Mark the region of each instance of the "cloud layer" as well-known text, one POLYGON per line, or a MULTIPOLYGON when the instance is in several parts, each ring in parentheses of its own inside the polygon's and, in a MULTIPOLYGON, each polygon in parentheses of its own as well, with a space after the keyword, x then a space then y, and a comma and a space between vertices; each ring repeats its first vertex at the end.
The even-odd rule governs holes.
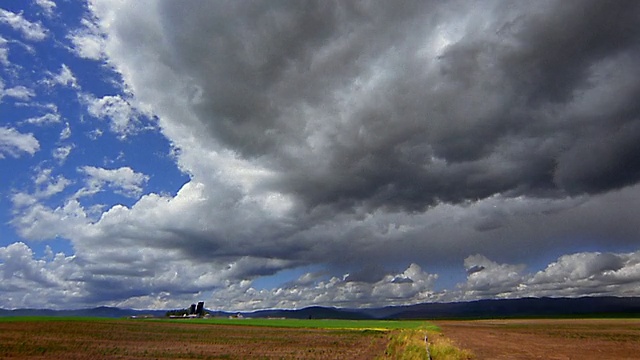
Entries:
MULTIPOLYGON (((3 247, 6 270, 14 258, 49 269, 53 280, 67 278, 81 303, 100 301, 131 306, 152 303, 162 307, 179 300, 207 295, 220 308, 296 307, 306 305, 375 306, 426 301, 528 296, 637 295, 639 229, 634 215, 640 211, 640 109, 639 105, 640 6, 637 2, 550 1, 515 4, 423 1, 414 3, 297 1, 255 2, 137 1, 124 7, 111 0, 92 0, 81 28, 70 32, 71 51, 84 58, 106 61, 123 78, 125 95, 79 95, 90 116, 110 120, 110 130, 124 139, 140 131, 139 116, 154 114, 165 137, 171 141, 176 164, 190 178, 175 195, 144 193, 143 186, 151 177, 128 167, 110 169, 88 166, 77 169, 88 178, 77 194, 54 205, 17 196, 14 224, 25 240, 70 239, 77 253, 40 263, 25 244, 3 247), (315 266, 324 270, 271 289, 255 289, 252 284, 257 278, 315 266), (92 208, 81 199, 106 187, 138 200, 131 204, 92 208), (446 291, 436 290, 437 266, 467 271, 467 280, 446 291), (566 254, 541 271, 524 265, 550 258, 548 254, 566 254)), ((51 83, 78 88, 78 82, 65 64, 58 74, 51 74, 51 83)), ((6 140, 2 151, 13 156, 38 149, 6 140)), ((7 128, 5 138, 29 140, 7 128)), ((46 281, 27 272, 20 276, 31 281, 46 281)))
POLYGON ((474 18, 449 6, 428 2, 391 9, 379 4, 283 3, 268 6, 250 3, 185 6, 168 2, 156 2, 101 16, 120 32, 113 32, 107 49, 142 103, 149 103, 165 119, 167 134, 184 150, 189 144, 171 129, 178 124, 197 127, 201 130, 193 141, 210 150, 227 149, 253 166, 260 165, 278 174, 268 185, 269 189, 295 197, 307 211, 325 206, 339 211, 361 208, 369 212, 379 209, 395 211, 422 211, 441 202, 459 203, 498 194, 561 197, 568 195, 605 192, 636 183, 640 174, 636 159, 638 134, 636 99, 639 91, 635 64, 638 53, 637 10, 623 2, 610 7, 597 2, 568 5, 553 2, 502 9, 487 4, 485 9, 474 9, 474 18), (138 37, 126 36, 132 23, 138 24, 138 37))

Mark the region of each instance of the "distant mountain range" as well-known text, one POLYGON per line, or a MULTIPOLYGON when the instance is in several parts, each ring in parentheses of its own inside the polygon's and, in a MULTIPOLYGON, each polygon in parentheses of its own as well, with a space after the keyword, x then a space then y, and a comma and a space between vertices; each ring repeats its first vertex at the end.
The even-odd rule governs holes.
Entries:
MULTIPOLYGON (((281 318, 316 319, 460 319, 541 317, 640 317, 640 297, 584 297, 580 298, 531 298, 484 300, 450 303, 426 303, 414 305, 356 309, 344 309, 314 306, 298 310, 265 310, 250 312, 229 312, 206 310, 213 316, 225 317, 240 314, 244 317, 262 318, 271 317, 281 318)), ((97 308, 73 310, 25 309, 8 310, 0 309, 0 317, 21 316, 95 317, 116 318, 143 316, 164 317, 166 310, 145 310, 123 309, 112 307, 97 307, 97 308)))
POLYGON ((166 310, 145 310, 123 309, 115 307, 108 307, 103 306, 99 307, 86 309, 66 310, 36 309, 20 309, 10 310, 0 309, 0 317, 21 316, 40 316, 63 317, 91 317, 114 318, 118 318, 136 316, 143 316, 147 315, 157 317, 165 316, 166 310))
POLYGON ((558 317, 640 317, 640 297, 583 297, 579 298, 532 298, 481 300, 468 302, 446 303, 427 303, 407 306, 391 307, 377 309, 363 310, 374 318, 397 319, 424 319, 467 318, 471 319, 478 318, 558 317))

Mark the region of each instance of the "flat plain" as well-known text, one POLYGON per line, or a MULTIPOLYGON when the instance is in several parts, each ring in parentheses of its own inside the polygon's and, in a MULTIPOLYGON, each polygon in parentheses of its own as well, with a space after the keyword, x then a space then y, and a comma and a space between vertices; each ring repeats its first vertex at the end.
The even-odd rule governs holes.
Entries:
POLYGON ((601 360, 614 359, 640 359, 640 319, 537 319, 535 320, 516 320, 434 321, 442 330, 441 335, 450 339, 459 347, 470 350, 474 354, 476 359, 597 359, 601 360))
POLYGON ((33 321, 0 321, 0 358, 41 359, 95 359, 99 358, 126 359, 172 358, 177 359, 373 359, 384 353, 388 340, 387 334, 380 331, 265 327, 195 323, 180 320, 171 322, 140 320, 37 320, 33 321))
MULTIPOLYGON (((471 352, 473 356, 446 354, 432 359, 606 359, 640 359, 640 319, 600 319, 466 320, 436 321, 435 324, 422 321, 362 321, 340 320, 248 319, 239 320, 221 319, 149 320, 78 318, 0 318, 0 359, 161 359, 356 359, 427 358, 419 354, 410 357, 389 351, 400 338, 414 337, 416 348, 424 347, 423 337, 427 331, 432 344, 452 343, 471 352)), ((443 353, 434 351, 438 345, 433 345, 432 354, 443 353)))
POLYGON ((6 320, 0 321, 0 358, 23 359, 145 359, 375 359, 384 353, 390 337, 387 332, 368 329, 324 329, 234 325, 185 320, 165 321, 120 319, 116 320, 100 319, 25 319, 14 321, 6 320))

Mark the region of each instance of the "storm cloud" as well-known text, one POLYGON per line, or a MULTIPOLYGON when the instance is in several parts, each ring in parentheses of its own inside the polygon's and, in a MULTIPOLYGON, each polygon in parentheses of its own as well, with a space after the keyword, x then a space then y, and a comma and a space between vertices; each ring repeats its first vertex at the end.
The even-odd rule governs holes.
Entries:
POLYGON ((640 53, 638 21, 640 9, 634 2, 603 3, 595 1, 518 4, 486 3, 481 9, 468 2, 413 2, 402 4, 319 2, 249 2, 179 3, 159 1, 120 9, 112 20, 113 60, 131 83, 138 98, 156 108, 169 127, 193 125, 202 132, 190 133, 196 142, 185 144, 166 129, 178 148, 187 153, 186 145, 227 152, 272 174, 256 186, 291 198, 303 213, 326 208, 331 214, 364 211, 419 213, 441 203, 460 204, 500 194, 507 197, 553 198, 609 192, 638 182, 640 165, 635 156, 640 135, 636 100, 640 91, 635 61, 640 53), (174 106, 188 116, 177 116, 164 110, 174 106), (161 91, 168 105, 157 101, 161 91), (143 71, 146 66, 159 71, 143 71))
MULTIPOLYGON (((285 2, 191 3, 159 2, 152 6, 137 6, 145 11, 155 7, 155 28, 128 29, 125 23, 141 26, 127 17, 114 24, 124 33, 138 35, 118 38, 122 47, 142 47, 136 58, 156 57, 165 69, 142 79, 157 88, 187 99, 185 108, 205 131, 199 145, 226 148, 242 158, 253 160, 277 174, 267 188, 293 196, 307 210, 327 205, 341 212, 363 207, 370 212, 380 208, 393 211, 422 211, 441 202, 459 203, 500 194, 555 197, 604 192, 636 183, 639 177, 638 148, 638 85, 627 80, 639 76, 635 61, 639 54, 638 5, 632 2, 601 3, 584 1, 569 4, 549 2, 504 7, 498 2, 479 9, 466 2, 439 3, 413 2, 402 4, 318 2, 285 2), (171 79, 178 79, 193 92, 166 87, 171 79), (617 100, 597 105, 603 95, 617 100)), ((143 66, 141 61, 128 66, 143 66)))

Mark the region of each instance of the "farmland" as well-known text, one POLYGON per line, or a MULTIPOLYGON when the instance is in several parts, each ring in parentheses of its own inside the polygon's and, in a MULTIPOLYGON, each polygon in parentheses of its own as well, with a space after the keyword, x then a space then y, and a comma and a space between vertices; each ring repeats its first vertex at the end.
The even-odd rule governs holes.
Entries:
POLYGON ((150 319, 138 320, 124 319, 23 317, 19 318, 0 318, 0 358, 23 359, 63 358, 68 359, 341 359, 426 359, 424 335, 429 335, 431 354, 434 360, 451 359, 530 359, 534 358, 557 359, 633 359, 640 353, 640 319, 620 319, 453 320, 430 323, 422 321, 257 319, 150 319))
POLYGON ((372 359, 383 357, 394 332, 381 331, 381 329, 416 328, 426 323, 415 321, 402 322, 322 320, 261 320, 253 324, 247 319, 237 321, 227 320, 185 320, 161 321, 155 320, 30 318, 16 319, 5 318, 0 321, 0 358, 40 359, 45 358, 88 359, 104 358, 133 359, 171 358, 176 359, 372 359))
POLYGON ((465 321, 436 321, 442 330, 442 335, 454 341, 456 345, 472 351, 478 359, 532 359, 536 358, 553 359, 638 359, 640 355, 640 319, 538 319, 536 320, 487 320, 465 321))
MULTIPOLYGON (((187 321, 204 324, 232 325, 295 328, 334 329, 369 330, 384 330, 407 329, 427 329, 436 330, 437 327, 420 320, 404 320, 400 321, 388 320, 357 320, 335 319, 308 319, 266 318, 249 318, 239 319, 217 318, 212 318, 208 319, 193 319, 187 321)), ((174 322, 177 320, 162 320, 174 322)))

